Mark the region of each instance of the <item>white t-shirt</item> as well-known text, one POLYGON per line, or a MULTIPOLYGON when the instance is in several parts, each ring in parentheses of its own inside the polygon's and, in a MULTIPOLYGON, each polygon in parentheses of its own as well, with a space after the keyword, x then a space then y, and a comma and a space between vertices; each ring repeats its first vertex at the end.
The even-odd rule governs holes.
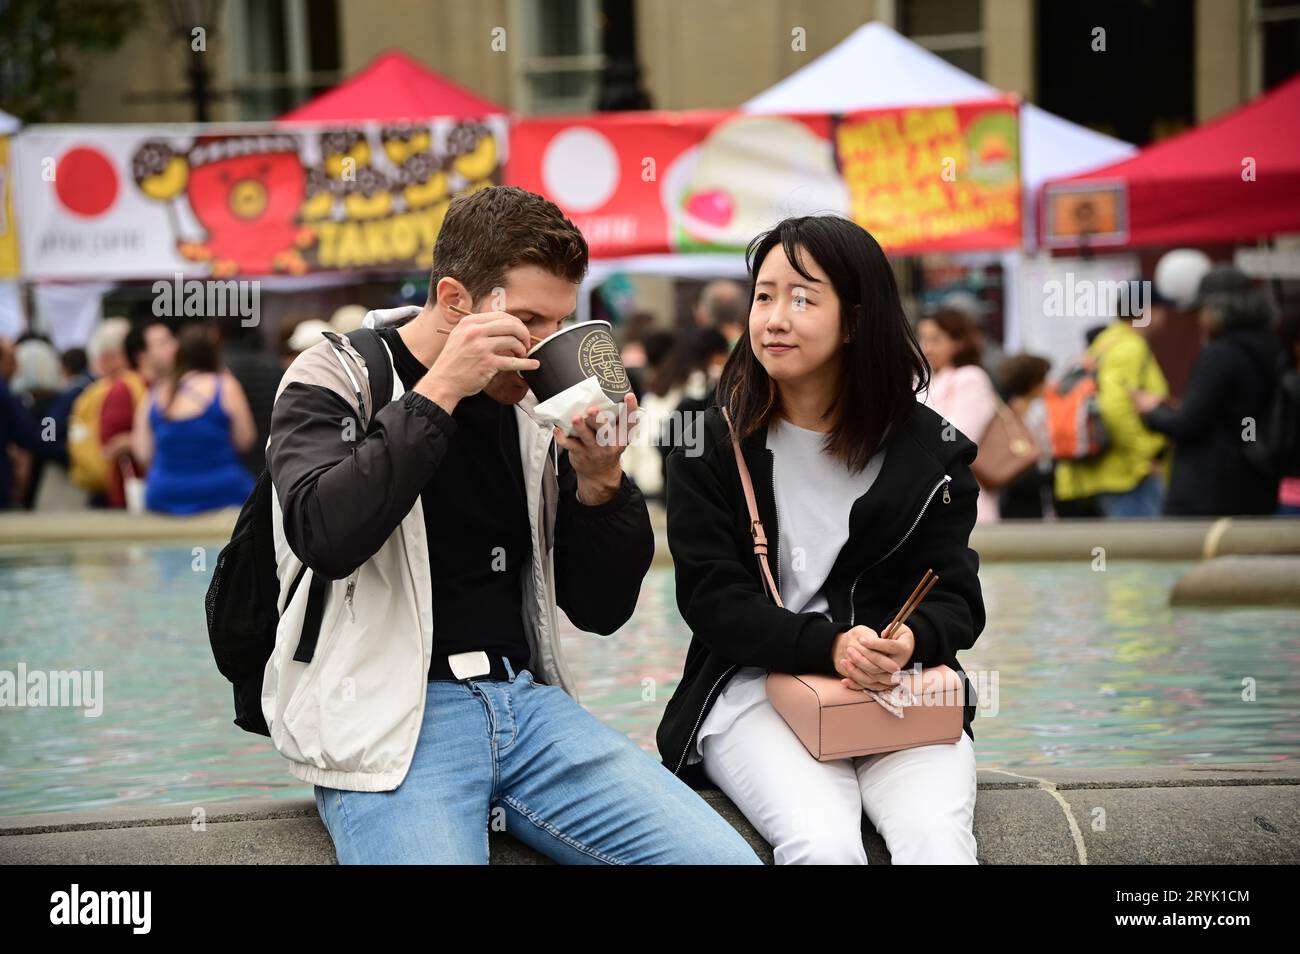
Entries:
MULTIPOLYGON (((829 603, 822 589, 832 567, 848 537, 850 511, 854 502, 873 486, 885 458, 884 448, 870 459, 863 471, 854 472, 821 448, 826 435, 781 421, 769 427, 765 446, 773 453, 778 532, 776 572, 783 604, 793 613, 820 612, 828 616, 829 603)), ((695 745, 688 754, 688 765, 700 761, 700 742, 706 737, 726 730, 742 712, 765 699, 765 670, 759 667, 741 667, 732 676, 700 728, 695 745)))

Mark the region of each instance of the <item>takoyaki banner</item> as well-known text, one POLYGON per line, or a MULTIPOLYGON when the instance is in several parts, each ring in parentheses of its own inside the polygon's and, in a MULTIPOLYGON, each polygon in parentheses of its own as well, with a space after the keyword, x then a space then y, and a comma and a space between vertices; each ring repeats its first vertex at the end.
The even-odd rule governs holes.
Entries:
POLYGON ((19 276, 19 259, 18 244, 13 207, 13 182, 11 153, 12 139, 8 136, 0 134, 0 280, 8 280, 19 276))
POLYGON ((744 248, 751 238, 784 216, 829 211, 852 216, 893 253, 982 250, 1015 247, 1021 240, 1018 105, 1010 98, 940 106, 866 111, 839 115, 759 115, 733 112, 633 113, 521 120, 512 128, 508 182, 547 195, 575 221, 598 257, 685 251, 726 251, 744 248))
POLYGON ((15 139, 18 182, 16 193, 24 275, 29 278, 158 278, 180 273, 198 276, 298 275, 320 271, 427 268, 445 211, 452 196, 501 183, 508 139, 507 117, 488 117, 479 122, 448 119, 403 126, 291 127, 267 124, 147 127, 133 126, 30 126, 15 139))

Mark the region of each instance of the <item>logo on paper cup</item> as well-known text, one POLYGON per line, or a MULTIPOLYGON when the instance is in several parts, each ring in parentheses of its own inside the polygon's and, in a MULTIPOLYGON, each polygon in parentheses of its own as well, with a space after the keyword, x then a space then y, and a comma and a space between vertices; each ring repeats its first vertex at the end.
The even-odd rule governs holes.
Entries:
POLYGON ((604 390, 615 392, 624 392, 630 390, 630 383, 620 359, 617 347, 611 336, 603 329, 596 329, 587 334, 580 343, 578 351, 579 368, 585 376, 595 375, 604 390))

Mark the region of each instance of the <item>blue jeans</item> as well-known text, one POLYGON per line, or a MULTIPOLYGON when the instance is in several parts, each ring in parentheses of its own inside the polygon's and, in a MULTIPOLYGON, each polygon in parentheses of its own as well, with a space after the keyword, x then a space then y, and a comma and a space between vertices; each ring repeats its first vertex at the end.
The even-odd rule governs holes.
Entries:
POLYGON ((761 864, 745 840, 694 791, 622 734, 604 725, 557 686, 537 685, 526 669, 508 679, 432 680, 428 684, 422 725, 409 773, 397 789, 383 792, 362 792, 315 786, 316 807, 332 837, 339 863, 487 864, 489 826, 506 832, 557 862, 577 864, 761 864))
POLYGON ((1118 493, 1102 493, 1097 495, 1098 505, 1106 518, 1153 518, 1161 516, 1163 503, 1163 486, 1160 479, 1153 474, 1149 474, 1138 485, 1128 492, 1118 493))

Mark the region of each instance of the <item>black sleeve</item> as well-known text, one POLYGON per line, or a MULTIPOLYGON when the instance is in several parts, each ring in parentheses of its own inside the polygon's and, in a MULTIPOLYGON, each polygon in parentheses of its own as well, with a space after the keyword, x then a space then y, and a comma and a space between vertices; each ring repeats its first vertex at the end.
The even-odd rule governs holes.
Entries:
POLYGON ((691 631, 715 652, 737 664, 760 667, 780 672, 836 674, 832 652, 835 637, 845 628, 819 613, 795 613, 775 605, 763 590, 752 550, 737 548, 731 504, 707 450, 702 455, 687 456, 684 447, 676 447, 668 457, 666 481, 669 544, 674 560, 678 606, 691 631))
POLYGON ((556 571, 557 602, 577 628, 604 636, 613 633, 632 616, 643 580, 653 560, 655 542, 644 497, 635 483, 625 473, 613 499, 597 505, 585 505, 576 498, 577 478, 565 451, 559 457, 559 492, 554 559, 556 571))
POLYGON ((943 503, 941 489, 931 502, 924 516, 896 557, 903 576, 903 589, 887 619, 872 622, 878 629, 887 626, 904 604, 928 568, 940 578, 913 612, 907 623, 915 634, 915 651, 907 666, 917 661, 925 668, 955 661, 957 652, 971 647, 985 626, 985 611, 978 574, 979 556, 969 545, 969 538, 976 521, 978 485, 967 464, 953 462, 953 479, 949 487, 950 502, 943 503))
POLYGON ((323 386, 294 382, 285 387, 272 411, 268 463, 283 514, 285 536, 293 552, 318 575, 331 579, 345 578, 377 552, 408 512, 441 462, 457 423, 440 406, 412 390, 378 411, 370 434, 364 433, 353 409, 342 396, 323 386))
POLYGON ((1165 435, 1182 444, 1203 443, 1213 431, 1213 423, 1222 415, 1230 400, 1233 389, 1231 369, 1226 355, 1211 347, 1206 347, 1198 356, 1190 373, 1185 396, 1179 409, 1163 403, 1141 417, 1149 429, 1165 435))

